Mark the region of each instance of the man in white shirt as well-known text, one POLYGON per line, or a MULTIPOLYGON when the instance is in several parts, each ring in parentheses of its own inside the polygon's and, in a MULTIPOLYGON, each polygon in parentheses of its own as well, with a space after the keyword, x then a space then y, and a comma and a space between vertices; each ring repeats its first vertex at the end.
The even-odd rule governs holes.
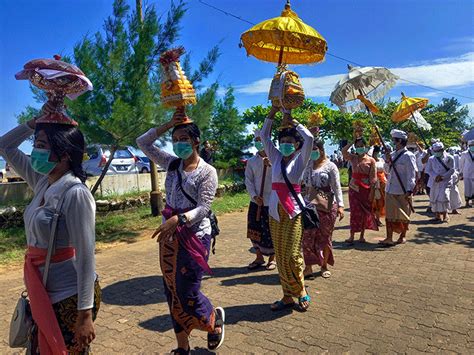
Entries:
POLYGON ((248 220, 247 237, 251 240, 256 253, 256 259, 247 266, 249 270, 255 269, 265 266, 264 256, 268 256, 269 260, 266 266, 266 270, 273 270, 277 267, 274 258, 274 250, 270 232, 269 221, 269 209, 268 204, 272 188, 272 181, 271 166, 268 158, 264 150, 263 144, 260 137, 260 132, 255 130, 255 146, 258 151, 255 155, 247 161, 245 172, 245 185, 251 199, 248 212, 248 220))
POLYGON ((426 170, 430 177, 430 181, 429 182, 431 187, 430 194, 430 201, 432 210, 435 214, 435 221, 441 221, 448 224, 449 218, 446 214, 450 207, 450 189, 453 183, 453 175, 455 171, 454 166, 454 158, 445 152, 443 143, 437 142, 431 146, 432 155, 428 160, 426 170))
POLYGON ((464 192, 465 198, 466 208, 471 207, 469 200, 474 200, 474 140, 470 140, 468 143, 468 149, 461 153, 459 168, 460 172, 460 179, 464 181, 464 192))
POLYGON ((401 234, 396 243, 399 244, 405 243, 406 239, 406 235, 410 221, 412 195, 416 184, 416 176, 417 168, 415 155, 407 150, 406 146, 408 137, 405 131, 395 130, 391 130, 392 142, 395 147, 395 151, 390 154, 386 153, 386 159, 387 168, 390 172, 386 186, 385 204, 386 214, 386 225, 387 235, 385 239, 379 243, 385 246, 390 246, 394 245, 393 238, 393 233, 401 234), (398 175, 395 172, 395 168, 398 175))

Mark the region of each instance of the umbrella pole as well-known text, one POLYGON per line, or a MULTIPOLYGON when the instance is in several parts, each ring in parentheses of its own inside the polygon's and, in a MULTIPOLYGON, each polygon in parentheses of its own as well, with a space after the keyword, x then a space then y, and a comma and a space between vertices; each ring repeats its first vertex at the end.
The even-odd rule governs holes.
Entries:
MULTIPOLYGON (((375 121, 375 119, 372 113, 369 108, 365 105, 367 112, 368 112, 374 126, 381 142, 386 152, 388 151, 388 148, 385 143, 382 137, 378 127, 375 121)), ((397 170, 395 165, 392 165, 393 171, 394 171, 398 181, 405 195, 407 193, 406 189, 397 170)), ((409 204, 410 209, 414 214, 415 212, 412 203, 407 197, 407 200, 409 204)))
POLYGON ((420 135, 426 147, 427 150, 429 146, 429 144, 428 146, 427 141, 421 129, 418 124, 416 119, 412 111, 411 114, 411 115, 418 130, 418 132, 420 135))
POLYGON ((283 45, 280 50, 279 56, 278 67, 280 67, 282 63, 284 50, 284 49, 283 45))

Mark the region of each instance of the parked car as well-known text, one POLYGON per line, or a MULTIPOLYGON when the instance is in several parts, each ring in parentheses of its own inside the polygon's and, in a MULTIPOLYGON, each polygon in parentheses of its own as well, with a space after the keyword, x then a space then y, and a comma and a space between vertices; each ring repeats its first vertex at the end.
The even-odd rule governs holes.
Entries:
POLYGON ((150 166, 150 162, 149 158, 145 156, 143 157, 137 156, 138 161, 137 162, 137 168, 140 173, 148 173, 151 171, 150 166))
MULTIPOLYGON (((90 159, 83 161, 83 168, 88 176, 96 176, 100 175, 110 156, 110 147, 98 145, 87 147, 87 154, 90 159)), ((137 164, 138 158, 133 154, 129 148, 125 147, 117 150, 116 151, 106 174, 121 174, 138 173, 137 164)))
MULTIPOLYGON (((137 168, 140 173, 150 173, 151 170, 150 165, 150 161, 148 157, 144 156, 137 156, 138 161, 137 162, 137 168)), ((166 170, 157 165, 157 172, 163 172, 166 170)))

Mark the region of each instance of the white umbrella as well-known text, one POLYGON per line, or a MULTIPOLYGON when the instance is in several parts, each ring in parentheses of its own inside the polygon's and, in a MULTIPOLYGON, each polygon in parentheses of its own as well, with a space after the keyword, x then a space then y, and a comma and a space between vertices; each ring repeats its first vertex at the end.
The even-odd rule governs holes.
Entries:
POLYGON ((392 73, 387 68, 381 67, 353 67, 348 64, 349 73, 338 82, 330 96, 330 100, 333 104, 337 105, 342 112, 353 112, 360 111, 365 109, 365 104, 358 100, 358 96, 361 95, 373 102, 378 100, 384 96, 396 83, 398 77, 392 73))

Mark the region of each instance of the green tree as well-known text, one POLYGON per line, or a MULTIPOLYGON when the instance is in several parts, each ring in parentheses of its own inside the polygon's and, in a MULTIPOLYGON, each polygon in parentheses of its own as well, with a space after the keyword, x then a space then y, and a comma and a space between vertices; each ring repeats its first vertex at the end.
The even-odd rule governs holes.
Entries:
POLYGON ((217 167, 225 167, 237 165, 240 157, 249 146, 251 141, 246 133, 246 124, 239 113, 238 109, 235 106, 235 102, 234 89, 230 86, 222 99, 216 101, 208 127, 204 131, 203 137, 208 140, 217 142, 218 146, 214 157, 217 167))
MULTIPOLYGON (((148 6, 141 17, 140 12, 131 11, 125 0, 114 0, 113 13, 105 21, 103 31, 91 35, 86 35, 74 48, 72 61, 85 72, 94 85, 94 90, 83 95, 73 101, 67 100, 68 112, 77 120, 89 143, 107 144, 111 146, 111 154, 101 176, 92 191, 94 192, 105 174, 116 150, 122 146, 135 145, 135 140, 138 134, 169 119, 172 112, 162 107, 160 94, 161 70, 158 60, 160 53, 174 45, 179 38, 181 21, 186 12, 185 1, 173 2, 166 16, 158 17, 154 6, 148 6)), ((190 79, 195 85, 199 85, 210 74, 219 55, 219 49, 215 46, 199 64, 197 70, 191 71, 189 55, 185 60, 190 79)), ((197 105, 200 111, 209 112, 213 105, 212 98, 217 88, 212 86, 199 95, 205 99, 197 105)), ((26 110, 19 115, 19 119, 24 120, 37 112, 28 106, 26 110)), ((40 103, 45 100, 38 92, 35 97, 40 103)))
MULTIPOLYGON (((324 104, 316 103, 310 99, 306 99, 303 105, 292 112, 293 116, 300 122, 306 125, 311 114, 320 110, 325 120, 321 126, 321 137, 336 144, 341 140, 352 139, 352 125, 356 120, 361 121, 366 128, 364 132, 366 139, 370 137, 371 132, 370 128, 375 121, 385 141, 390 141, 390 131, 395 128, 416 133, 419 137, 423 135, 429 143, 430 138, 440 138, 447 146, 460 144, 460 133, 472 123, 468 123, 469 117, 468 108, 462 105, 454 98, 443 98, 439 105, 430 105, 421 112, 424 117, 432 126, 432 131, 422 131, 421 135, 418 128, 412 121, 408 120, 401 122, 392 122, 391 117, 397 106, 397 102, 387 101, 381 101, 376 104, 380 111, 372 120, 367 112, 359 112, 352 114, 345 114, 324 104)), ((246 124, 254 124, 261 127, 270 109, 270 105, 265 106, 259 105, 246 110, 243 115, 246 124)), ((277 115, 274 123, 277 128, 280 124, 282 115, 277 115)), ((274 138, 276 138, 277 130, 273 130, 274 138)))

